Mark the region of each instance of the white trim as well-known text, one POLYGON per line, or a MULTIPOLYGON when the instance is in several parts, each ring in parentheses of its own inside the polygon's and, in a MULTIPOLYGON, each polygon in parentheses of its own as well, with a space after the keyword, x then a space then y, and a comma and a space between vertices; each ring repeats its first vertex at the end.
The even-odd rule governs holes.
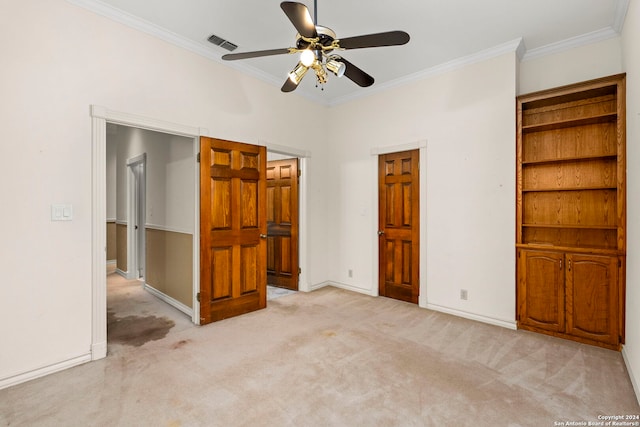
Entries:
POLYGON ((126 166, 130 166, 135 165, 141 163, 146 163, 147 156, 145 152, 141 154, 137 155, 126 160, 126 166))
POLYGON ((612 26, 615 31, 620 34, 622 32, 626 18, 627 13, 630 0, 618 0, 616 3, 616 7, 615 11, 614 22, 612 26))
POLYGON ((521 60, 524 61, 535 59, 545 56, 563 52, 568 50, 595 43, 619 36, 619 33, 610 27, 609 27, 591 32, 550 44, 529 50, 525 54, 521 60))
POLYGON ((193 235, 193 231, 191 230, 181 229, 176 227, 166 226, 149 223, 145 223, 145 228, 147 229, 151 229, 159 231, 163 231, 184 234, 193 235))
POLYGON ((128 221, 126 220, 117 220, 115 221, 116 225, 121 225, 126 226, 128 225, 128 221))
POLYGON ((632 369, 631 365, 629 362, 629 357, 626 350, 626 347, 623 346, 622 350, 622 354, 627 370, 630 379, 638 402, 640 405, 640 385, 636 379, 635 373, 632 369))
POLYGON ((106 221, 108 223, 117 223, 117 219, 115 218, 107 218, 106 221))
POLYGON ((105 118, 92 117, 92 214, 92 288, 91 359, 96 360, 106 357, 107 350, 106 299, 106 231, 105 223, 106 217, 106 124, 105 118))
POLYGON ((275 144, 270 143, 263 140, 259 140, 259 145, 262 145, 266 147, 268 152, 276 153, 286 155, 291 155, 300 158, 311 158, 311 151, 306 150, 292 147, 275 144))
POLYGON ((390 146, 376 147, 371 148, 370 153, 373 156, 378 156, 383 154, 387 154, 418 149, 422 149, 427 147, 427 140, 421 140, 409 143, 390 146))
POLYGON ((107 260, 106 263, 108 265, 113 265, 117 263, 117 259, 113 259, 111 260, 107 260))
POLYGON ((308 214, 308 163, 312 152, 292 147, 274 144, 259 140, 259 144, 266 146, 268 152, 272 152, 280 154, 293 156, 299 159, 298 165, 300 173, 298 197, 299 222, 298 223, 298 245, 299 267, 301 272, 298 279, 298 290, 302 292, 309 292, 313 290, 313 286, 308 283, 308 224, 307 220, 308 214))
POLYGON ((121 276, 126 279, 128 278, 128 272, 120 269, 118 268, 116 268, 115 272, 121 276))
POLYGON ((64 361, 26 372, 0 380, 0 390, 54 373, 91 361, 91 354, 87 353, 64 361))
POLYGON ((356 286, 343 283, 335 281, 324 282, 323 286, 331 286, 342 289, 358 293, 363 294, 374 297, 378 297, 377 289, 377 285, 375 288, 375 293, 373 289, 360 288, 356 286))
MULTIPOLYGON (((207 129, 183 125, 127 113, 110 110, 102 106, 90 105, 90 112, 92 127, 91 135, 92 153, 92 300, 92 326, 91 359, 95 360, 106 357, 107 342, 106 319, 106 230, 105 225, 106 219, 106 123, 119 124, 193 138, 194 142, 194 153, 199 152, 199 137, 208 133, 207 129)), ((194 274, 194 300, 199 288, 199 257, 195 256, 193 268, 194 274)), ((199 202, 196 196, 196 228, 194 232, 194 248, 199 239, 199 226, 197 220, 199 209, 199 202)), ((199 306, 194 303, 194 323, 199 324, 199 306)), ((199 179, 196 179, 196 194, 199 194, 199 179)), ((194 249, 194 254, 200 253, 194 249)))
POLYGON ((340 97, 338 97, 328 103, 329 106, 335 106, 385 91, 397 87, 402 86, 431 77, 447 73, 480 62, 509 53, 516 52, 521 52, 522 38, 519 38, 470 55, 452 60, 418 72, 384 83, 378 84, 367 89, 367 91, 360 91, 340 97))
POLYGON ((127 202, 128 218, 132 219, 127 227, 127 261, 128 275, 127 279, 132 280, 140 277, 144 277, 146 266, 145 257, 144 259, 146 241, 144 225, 146 217, 146 161, 147 157, 146 152, 127 159, 126 158, 127 176, 127 202), (134 168, 141 165, 138 175, 134 168), (136 225, 139 221, 142 228, 137 229, 136 225), (141 276, 140 271, 143 272, 141 276))
POLYGON ((503 327, 509 329, 516 330, 517 326, 516 322, 499 319, 476 314, 460 310, 453 309, 448 307, 442 306, 435 304, 427 304, 425 308, 431 310, 453 315, 456 316, 493 325, 503 327))
POLYGON ((144 284, 144 289, 153 295, 158 298, 182 312, 190 317, 193 317, 193 309, 187 306, 179 301, 164 293, 158 290, 152 286, 147 283, 144 284))
MULTIPOLYGON (((66 0, 70 3, 142 32, 149 34, 169 43, 211 60, 221 65, 235 69, 245 74, 256 78, 275 87, 280 87, 283 80, 240 61, 225 61, 221 59, 223 52, 218 48, 213 46, 205 38, 200 42, 196 42, 122 10, 97 0, 66 0)), ((296 93, 314 102, 321 103, 326 103, 320 96, 299 91, 296 93)), ((207 133, 201 133, 204 137, 207 133)))
POLYGON ((312 292, 323 288, 329 286, 334 286, 332 281, 326 281, 318 283, 309 285, 308 286, 308 292, 312 292))

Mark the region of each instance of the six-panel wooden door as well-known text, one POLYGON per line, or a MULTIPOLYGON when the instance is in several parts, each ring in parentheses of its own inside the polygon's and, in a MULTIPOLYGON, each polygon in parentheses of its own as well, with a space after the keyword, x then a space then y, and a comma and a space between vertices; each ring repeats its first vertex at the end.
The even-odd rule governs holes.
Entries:
POLYGON ((204 324, 253 311, 266 307, 266 147, 201 137, 200 189, 201 193, 200 220, 200 323, 204 324))
POLYGON ((298 158, 271 161, 267 163, 267 277, 268 284, 293 290, 298 290, 299 266, 298 243, 298 226, 299 222, 298 207, 298 158))
POLYGON ((419 289, 419 150, 379 155, 378 179, 379 193, 379 295, 414 303, 418 303, 419 289))

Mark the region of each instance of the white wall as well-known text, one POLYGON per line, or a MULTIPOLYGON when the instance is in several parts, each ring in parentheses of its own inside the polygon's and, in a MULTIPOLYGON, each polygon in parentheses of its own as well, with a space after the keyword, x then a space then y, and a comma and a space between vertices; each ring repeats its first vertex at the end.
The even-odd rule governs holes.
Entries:
POLYGON ((146 154, 146 224, 168 230, 193 234, 195 213, 195 161, 193 139, 153 131, 122 126, 117 126, 117 135, 107 135, 107 147, 117 145, 117 221, 128 221, 128 173, 127 160, 142 154, 146 154))
POLYGON ((626 343, 623 352, 639 402, 640 402, 640 224, 638 220, 640 216, 640 170, 638 166, 640 162, 640 12, 640 4, 636 2, 630 2, 624 29, 622 42, 623 50, 623 63, 627 76, 627 225, 628 229, 627 242, 627 278, 626 343))
POLYGON ((350 288, 373 294, 377 293, 376 256, 372 250, 377 244, 377 157, 371 155, 371 148, 408 144, 427 139, 426 178, 420 185, 426 187, 426 212, 421 213, 421 227, 426 227, 427 263, 421 266, 420 276, 426 277, 426 298, 430 307, 512 324, 515 317, 515 99, 516 54, 510 53, 454 71, 397 88, 331 109, 332 137, 328 140, 332 161, 328 168, 327 183, 331 189, 330 234, 334 244, 330 260, 332 280, 350 288), (460 288, 468 289, 468 301, 459 299, 460 288), (353 269, 353 278, 348 277, 348 269, 353 269))
MULTIPOLYGON (((116 205, 117 201, 116 197, 117 189, 117 177, 116 173, 117 159, 117 143, 110 144, 107 144, 106 149, 106 191, 107 195, 106 208, 106 216, 107 220, 116 220, 116 205)), ((115 126, 109 126, 108 133, 116 130, 115 126)), ((111 137, 112 133, 108 136, 111 137)))
MULTIPOLYGON (((0 72, 0 115, 3 119, 0 135, 0 148, 1 200, 11 204, 11 210, 3 210, 0 226, 0 267, 5 285, 0 287, 0 336, 3 344, 0 353, 0 387, 62 367, 89 355, 91 339, 91 123, 88 106, 95 104, 110 109, 180 124, 205 128, 215 137, 251 143, 260 141, 312 151, 320 136, 298 137, 308 133, 304 120, 289 120, 304 111, 319 117, 325 109, 298 97, 280 93, 279 88, 240 74, 225 66, 99 16, 62 0, 26 0, 18 2, 4 2, 0 16, 0 39, 12 41, 3 45, 0 72), (71 203, 74 210, 74 220, 69 222, 50 222, 50 206, 54 203, 71 203)), ((308 220, 310 230, 325 230, 325 215, 315 207, 325 206, 323 180, 323 156, 314 156, 309 161, 308 171, 313 200, 308 220)), ((307 278, 312 283, 324 281, 327 240, 323 233, 314 231, 309 240, 307 278)))
POLYGON ((520 65, 518 94, 523 94, 611 75, 620 73, 622 69, 621 44, 620 37, 614 37, 600 42, 529 60, 525 58, 520 65))

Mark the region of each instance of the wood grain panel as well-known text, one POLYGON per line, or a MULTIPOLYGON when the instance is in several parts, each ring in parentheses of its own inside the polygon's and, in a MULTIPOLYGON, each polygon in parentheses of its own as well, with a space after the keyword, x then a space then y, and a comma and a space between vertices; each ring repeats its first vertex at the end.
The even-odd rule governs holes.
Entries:
POLYGON ((211 296, 213 301, 223 298, 228 298, 232 296, 232 284, 231 280, 233 272, 232 273, 233 257, 233 248, 229 246, 227 247, 217 247, 212 250, 211 263, 212 281, 211 296))
POLYGON ((241 268, 240 272, 241 278, 241 295, 257 291, 259 286, 259 280, 258 269, 260 264, 259 259, 259 247, 256 245, 243 245, 240 249, 241 262, 240 260, 241 268))
POLYGON ((231 228, 231 182, 227 179, 211 179, 211 193, 213 196, 211 199, 211 230, 223 230, 231 228))
POLYGON ((590 248, 608 250, 615 250, 617 246, 617 230, 585 229, 559 228, 533 227, 524 227, 522 241, 526 244, 549 245, 558 247, 575 248, 590 248))
POLYGON ((256 197, 258 186, 258 181, 240 180, 242 197, 241 198, 241 203, 239 207, 241 214, 241 223, 240 225, 242 229, 255 228, 259 226, 259 216, 258 201, 256 197))
POLYGON ((616 113, 616 108, 615 89, 609 87, 610 94, 591 98, 588 94, 584 94, 587 98, 577 101, 573 101, 537 108, 529 108, 524 111, 523 118, 523 125, 526 126, 573 119, 577 117, 586 117, 610 113, 616 113))
POLYGON ((615 189, 617 185, 617 163, 615 159, 599 160, 575 161, 527 165, 523 170, 523 191, 536 190, 555 189, 559 190, 566 189, 591 188, 611 188, 615 189))
POLYGON ((616 190, 584 190, 586 191, 550 192, 530 192, 523 195, 523 224, 564 225, 605 226, 617 226, 616 201, 616 190))
POLYGON ((379 213, 379 291, 380 295, 414 303, 418 303, 419 289, 419 170, 418 166, 419 150, 381 155, 379 159, 379 213))
POLYGON ((576 127, 572 127, 543 132, 534 132, 523 135, 523 162, 542 161, 548 160, 569 159, 577 157, 602 156, 615 156, 617 152, 616 140, 617 136, 615 123, 602 123, 576 127))

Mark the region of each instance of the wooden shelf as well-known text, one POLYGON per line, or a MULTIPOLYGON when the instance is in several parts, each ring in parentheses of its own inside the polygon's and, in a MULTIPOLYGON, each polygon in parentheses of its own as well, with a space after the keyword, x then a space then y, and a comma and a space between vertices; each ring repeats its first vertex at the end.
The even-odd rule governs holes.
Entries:
POLYGON ((522 192, 552 192, 575 191, 582 191, 605 190, 617 190, 617 186, 596 186, 592 187, 576 187, 554 188, 542 188, 538 189, 526 188, 522 188, 522 192))
POLYGON ((568 157, 564 158, 546 159, 530 161, 523 161, 521 166, 525 167, 529 165, 533 165, 553 163, 572 162, 579 161, 600 160, 604 160, 608 159, 611 160, 616 160, 617 156, 616 154, 602 154, 604 155, 582 156, 568 157))
POLYGON ((522 126, 522 132, 526 134, 527 133, 561 129, 566 128, 611 122, 615 122, 617 118, 617 113, 609 113, 576 118, 571 119, 532 125, 522 126))
POLYGON ((549 243, 539 242, 530 242, 528 243, 516 244, 516 248, 521 249, 543 250, 547 250, 563 252, 581 253, 598 254, 606 255, 623 256, 625 252, 614 249, 607 249, 595 246, 591 247, 557 246, 549 243))
POLYGON ((617 230, 618 226, 594 225, 587 225, 565 224, 522 224, 522 227, 539 228, 562 229, 584 229, 613 230, 617 230))

